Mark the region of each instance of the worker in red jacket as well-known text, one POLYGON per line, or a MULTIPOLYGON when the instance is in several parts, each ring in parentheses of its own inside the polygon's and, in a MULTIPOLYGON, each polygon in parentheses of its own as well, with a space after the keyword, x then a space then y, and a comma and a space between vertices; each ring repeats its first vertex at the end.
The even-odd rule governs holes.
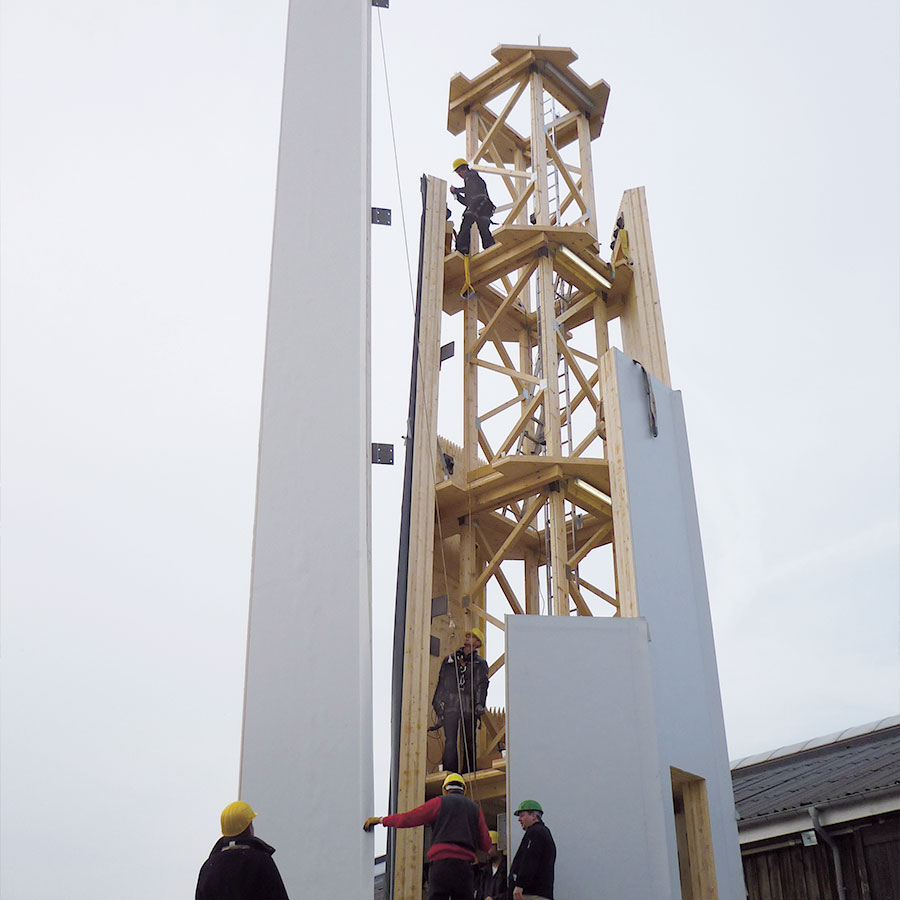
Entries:
POLYGON ((405 828, 432 824, 432 843, 426 857, 431 862, 428 882, 429 900, 472 900, 474 893, 474 878, 473 865, 476 861, 476 849, 487 853, 491 847, 491 838, 481 809, 465 795, 465 782, 458 773, 449 773, 443 781, 442 794, 407 812, 381 817, 369 817, 364 824, 364 830, 369 831, 377 824, 395 828, 405 828))

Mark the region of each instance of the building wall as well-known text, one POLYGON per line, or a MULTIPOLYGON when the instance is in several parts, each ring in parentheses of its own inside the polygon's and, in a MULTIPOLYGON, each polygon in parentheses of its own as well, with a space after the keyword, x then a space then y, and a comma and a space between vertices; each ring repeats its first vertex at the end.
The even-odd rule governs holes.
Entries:
MULTIPOLYGON (((642 619, 507 616, 507 765, 510 812, 524 799, 537 799, 545 809, 544 819, 554 836, 558 852, 554 895, 561 898, 606 896, 624 900, 679 898, 677 861, 669 854, 663 795, 672 796, 668 777, 660 779, 649 668, 647 625, 642 619)), ((510 815, 509 858, 513 859, 523 833, 515 817, 510 815)))
MULTIPOLYGON (((657 434, 654 438, 650 425, 650 404, 642 368, 618 350, 612 350, 616 361, 638 609, 650 628, 649 654, 661 777, 665 778, 672 767, 705 779, 719 897, 738 900, 744 897, 739 846, 712 627, 684 413, 680 394, 650 375, 650 383, 655 403, 657 434)), ((675 832, 669 830, 669 854, 675 854, 675 832)), ((674 816, 671 793, 666 798, 668 816, 674 816)))
MULTIPOLYGON (((832 851, 823 841, 811 846, 804 846, 798 834, 770 841, 747 845, 742 848, 744 873, 748 892, 748 900, 839 900, 832 851)), ((889 816, 859 820, 840 830, 832 829, 840 855, 847 900, 900 900, 900 813, 889 816)))

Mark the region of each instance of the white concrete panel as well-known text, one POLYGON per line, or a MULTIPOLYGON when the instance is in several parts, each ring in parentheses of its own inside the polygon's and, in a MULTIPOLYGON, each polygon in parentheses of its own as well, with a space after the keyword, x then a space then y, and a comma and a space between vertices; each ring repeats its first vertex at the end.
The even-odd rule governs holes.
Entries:
MULTIPOLYGON (((741 900, 745 896, 710 613, 691 468, 681 396, 651 375, 650 381, 655 402, 658 436, 652 436, 649 421, 649 404, 642 368, 617 350, 616 357, 637 592, 638 609, 649 625, 651 642, 649 647, 661 772, 666 773, 672 766, 706 779, 719 895, 724 900, 741 900)), ((674 847, 674 831, 668 839, 674 847)))
MULTIPOLYGON (((537 799, 545 809, 545 819, 557 845, 555 897, 613 897, 622 900, 679 898, 677 859, 667 840, 671 802, 669 776, 660 772, 648 651, 647 625, 643 619, 571 618, 536 616, 506 616, 508 767, 509 812, 524 799, 537 799)), ((515 817, 510 815, 510 860, 521 841, 522 831, 515 817)))
POLYGON ((369 78, 370 0, 337 0, 314 7, 294 1, 290 4, 263 396, 240 792, 259 814, 258 834, 277 848, 276 859, 292 898, 307 896, 372 897, 373 843, 360 824, 373 807, 370 649, 369 366, 369 78))

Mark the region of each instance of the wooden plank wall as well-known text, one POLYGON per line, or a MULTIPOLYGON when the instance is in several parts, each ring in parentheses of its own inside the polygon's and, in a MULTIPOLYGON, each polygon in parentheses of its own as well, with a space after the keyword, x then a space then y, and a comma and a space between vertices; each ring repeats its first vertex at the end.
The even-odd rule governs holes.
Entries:
MULTIPOLYGON (((402 724, 397 808, 402 812, 424 802, 427 745, 426 733, 430 703, 429 686, 432 580, 435 514, 434 458, 437 451, 434 440, 437 413, 441 310, 443 291, 443 253, 447 183, 429 176, 425 203, 425 237, 419 341, 419 357, 414 446, 414 467, 410 519, 410 551, 407 586, 407 603, 402 696, 403 720, 402 724)), ((422 878, 423 833, 421 829, 402 829, 397 832, 394 872, 394 891, 396 897, 412 897, 422 878)))
MULTIPOLYGON (((749 900, 838 900, 832 852, 823 842, 807 847, 795 840, 787 845, 776 842, 769 848, 753 848, 743 850, 743 867, 749 900)), ((896 900, 900 895, 900 815, 895 814, 883 821, 861 821, 854 824, 853 831, 835 836, 841 859, 847 900, 896 900)))

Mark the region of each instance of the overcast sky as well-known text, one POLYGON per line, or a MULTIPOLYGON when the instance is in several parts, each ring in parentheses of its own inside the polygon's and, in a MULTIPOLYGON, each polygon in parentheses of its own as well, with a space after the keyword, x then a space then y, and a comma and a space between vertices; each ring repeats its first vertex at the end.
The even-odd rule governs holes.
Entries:
MULTIPOLYGON (((260 396, 287 0, 81 0, 3 0, 2 27, 2 758, 0 895, 6 900, 191 897, 198 868, 218 832, 218 812, 236 796, 260 396)), ((673 386, 684 391, 730 753, 735 758, 898 713, 898 15, 895 0, 793 0, 597 3, 574 0, 439 4, 396 0, 382 14, 410 255, 416 260, 421 172, 446 177, 464 142, 446 133, 447 89, 452 73, 479 74, 500 42, 568 45, 581 56, 574 67, 589 84, 603 77, 612 87, 604 133, 594 146, 598 217, 612 225, 622 190, 643 184, 647 190, 673 386)), ((377 16, 373 15, 373 204, 394 209, 394 226, 373 229, 373 440, 394 443, 403 458, 412 311, 377 16)), ((389 668, 402 466, 373 470, 376 813, 386 809, 389 668)), ((310 120, 328 100, 327 85, 309 84, 310 120)), ((328 303, 328 281, 320 281, 308 302, 328 303)))

